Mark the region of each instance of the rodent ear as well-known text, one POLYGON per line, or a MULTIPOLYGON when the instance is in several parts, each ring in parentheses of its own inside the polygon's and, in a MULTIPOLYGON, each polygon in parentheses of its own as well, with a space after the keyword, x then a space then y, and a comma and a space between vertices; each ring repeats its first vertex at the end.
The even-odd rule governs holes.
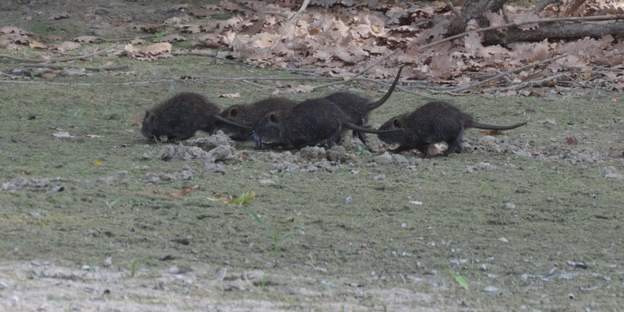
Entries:
POLYGON ((270 113, 269 116, 269 121, 273 123, 278 123, 279 120, 278 119, 277 114, 273 113, 270 113))
POLYGON ((396 117, 393 121, 393 123, 394 127, 398 128, 402 128, 402 126, 399 119, 397 118, 396 117))
POLYGON ((229 111, 229 117, 236 117, 238 115, 239 111, 237 108, 231 108, 229 111))

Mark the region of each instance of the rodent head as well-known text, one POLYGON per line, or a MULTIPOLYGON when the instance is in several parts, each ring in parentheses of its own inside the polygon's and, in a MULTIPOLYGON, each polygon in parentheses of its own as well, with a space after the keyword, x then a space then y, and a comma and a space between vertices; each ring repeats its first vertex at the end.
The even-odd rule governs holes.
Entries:
POLYGON ((141 132, 147 139, 152 140, 158 140, 161 134, 159 133, 157 125, 158 124, 157 115, 152 112, 146 109, 142 124, 141 132))
MULTIPOLYGON (((243 110, 240 105, 233 105, 224 110, 220 115, 225 118, 238 123, 248 126, 253 126, 247 123, 246 117, 243 110)), ((229 136, 234 140, 240 141, 244 141, 249 139, 250 134, 249 130, 238 127, 233 126, 229 124, 223 123, 219 123, 219 128, 225 132, 229 136)))
POLYGON ((283 140, 283 116, 282 112, 278 111, 274 111, 268 113, 254 126, 252 135, 257 147, 260 147, 264 144, 286 143, 283 140))
POLYGON ((401 114, 400 116, 396 116, 390 119, 383 124, 379 129, 380 131, 395 130, 400 130, 398 131, 394 131, 383 133, 378 134, 379 139, 386 143, 391 144, 400 144, 403 142, 405 134, 405 124, 401 114))

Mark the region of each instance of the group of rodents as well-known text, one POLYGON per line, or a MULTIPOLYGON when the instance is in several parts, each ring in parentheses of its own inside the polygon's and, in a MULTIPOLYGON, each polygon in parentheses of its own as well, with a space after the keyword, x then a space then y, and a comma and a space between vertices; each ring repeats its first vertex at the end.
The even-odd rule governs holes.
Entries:
POLYGON ((257 148, 271 147, 292 148, 297 149, 306 146, 323 145, 330 146, 340 143, 343 133, 349 129, 366 145, 365 133, 375 133, 384 143, 400 145, 393 152, 417 149, 426 157, 431 156, 429 146, 443 142, 449 147, 440 154, 461 153, 464 130, 468 128, 475 128, 495 130, 508 130, 523 126, 526 122, 519 123, 508 126, 496 126, 477 122, 469 115, 448 103, 438 101, 430 102, 411 112, 392 117, 378 129, 372 129, 367 127, 369 113, 386 102, 395 89, 403 68, 401 67, 388 91, 381 99, 374 101, 349 92, 336 92, 324 97, 311 99, 300 102, 280 97, 271 97, 248 105, 233 105, 222 111, 218 106, 199 94, 187 92, 178 93, 145 113, 141 131, 144 136, 152 140, 159 140, 164 137, 169 141, 185 140, 191 137, 199 130, 212 133, 219 129, 236 141, 254 140, 257 148))

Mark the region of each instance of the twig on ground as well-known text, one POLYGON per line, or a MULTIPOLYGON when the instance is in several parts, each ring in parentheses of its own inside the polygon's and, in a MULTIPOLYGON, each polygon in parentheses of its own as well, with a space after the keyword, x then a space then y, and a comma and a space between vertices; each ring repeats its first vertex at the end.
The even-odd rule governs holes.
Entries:
POLYGON ((108 66, 98 67, 91 67, 69 66, 54 65, 44 64, 24 64, 19 67, 34 68, 46 68, 59 70, 63 70, 69 68, 82 68, 88 71, 97 71, 95 72, 104 71, 108 71, 125 70, 130 67, 127 65, 108 66))
POLYGON ((549 63, 558 60, 568 55, 563 54, 540 61, 525 65, 526 66, 519 67, 509 71, 498 74, 486 79, 477 82, 469 85, 456 88, 450 91, 457 94, 462 92, 484 84, 491 81, 497 80, 510 74, 515 73, 531 68, 549 63))
POLYGON ((267 89, 271 88, 271 87, 258 83, 254 82, 250 80, 242 80, 242 82, 246 83, 260 89, 267 89))
POLYGON ((541 79, 535 80, 526 81, 518 84, 506 87, 500 88, 493 88, 490 90, 495 91, 504 92, 512 90, 518 90, 523 89, 529 87, 533 87, 542 86, 552 81, 568 75, 568 73, 559 73, 541 79))

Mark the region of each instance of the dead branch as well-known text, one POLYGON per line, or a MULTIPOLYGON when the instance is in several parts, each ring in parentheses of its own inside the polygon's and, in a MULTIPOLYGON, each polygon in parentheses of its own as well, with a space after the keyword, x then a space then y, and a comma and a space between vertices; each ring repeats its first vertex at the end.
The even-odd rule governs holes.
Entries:
MULTIPOLYGON (((446 42, 461 38, 472 32, 479 33, 494 30, 531 24, 538 24, 571 21, 604 21, 624 19, 624 15, 607 15, 605 16, 570 17, 545 18, 536 20, 512 23, 496 26, 485 27, 465 32, 455 35, 420 46, 418 49, 422 51, 423 50, 440 44, 446 42)), ((363 75, 374 67, 378 65, 399 53, 401 49, 396 49, 388 54, 381 57, 376 61, 366 67, 359 73, 351 77, 344 80, 329 84, 321 85, 314 88, 314 90, 321 88, 338 84, 343 84, 358 78, 363 75)), ((406 45, 410 48, 417 39, 413 39, 406 45)))
POLYGON ((498 44, 507 44, 515 42, 539 42, 545 39, 560 40, 568 40, 589 37, 598 38, 607 35, 619 35, 624 34, 624 21, 618 21, 611 22, 589 23, 554 22, 545 24, 535 29, 528 31, 524 31, 516 27, 509 28, 507 32, 500 34, 493 38, 489 38, 483 43, 487 45, 498 44))
POLYGON ((567 77, 568 73, 558 73, 541 79, 535 80, 531 80, 527 81, 517 84, 506 87, 500 88, 493 88, 493 90, 501 92, 505 92, 513 90, 518 90, 523 89, 529 87, 538 87, 551 86, 556 85, 558 79, 563 77, 567 77))

